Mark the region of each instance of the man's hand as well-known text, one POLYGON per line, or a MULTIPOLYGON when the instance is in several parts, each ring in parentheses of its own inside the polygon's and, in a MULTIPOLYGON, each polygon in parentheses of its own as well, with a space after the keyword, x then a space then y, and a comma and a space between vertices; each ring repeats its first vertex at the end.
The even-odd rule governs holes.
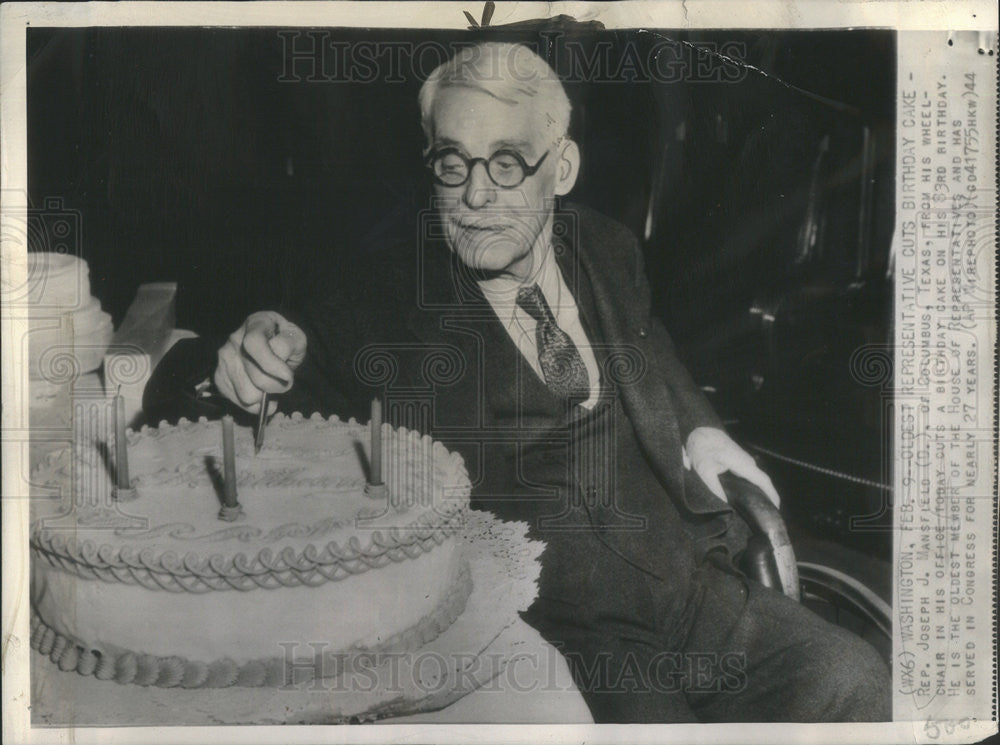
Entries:
MULTIPOLYGON (((291 388, 294 376, 293 372, 304 360, 306 352, 306 337, 303 331, 276 312, 262 311, 250 315, 241 327, 232 333, 226 343, 218 350, 218 364, 213 378, 216 389, 226 398, 252 414, 258 413, 263 393, 274 394, 283 393, 291 388)), ((268 415, 278 407, 276 402, 270 401, 268 415)))
POLYGON ((712 427, 697 427, 689 436, 686 445, 686 450, 692 467, 711 491, 725 501, 729 501, 719 479, 719 474, 729 471, 736 475, 746 479, 760 488, 776 506, 780 506, 780 498, 769 477, 756 464, 753 458, 726 434, 723 430, 712 427))

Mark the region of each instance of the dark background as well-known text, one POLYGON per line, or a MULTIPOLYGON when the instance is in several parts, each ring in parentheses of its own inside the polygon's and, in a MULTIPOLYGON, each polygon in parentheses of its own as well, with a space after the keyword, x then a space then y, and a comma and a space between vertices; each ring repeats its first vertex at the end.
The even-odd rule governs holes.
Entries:
MULTIPOLYGON (((573 63, 552 32, 589 52, 608 43, 611 71, 626 48, 642 51, 667 39, 686 70, 674 82, 570 81, 565 84, 574 106, 572 134, 580 143, 585 163, 573 197, 627 224, 643 243, 657 313, 665 320, 697 380, 706 386, 734 433, 764 460, 800 529, 887 557, 891 540, 885 530, 868 530, 850 518, 880 513, 891 479, 882 389, 853 379, 849 359, 860 346, 891 340, 892 286, 886 267, 894 221, 895 34, 875 31, 611 32, 555 21, 546 29, 493 30, 489 35, 530 42, 564 75, 573 63), (727 50, 756 69, 729 64, 710 51, 728 43, 727 50)), ((92 290, 118 324, 141 282, 177 280, 177 325, 204 334, 229 333, 250 312, 274 303, 302 281, 300 272, 343 271, 353 254, 414 234, 417 212, 427 204, 428 185, 419 162, 422 142, 416 97, 423 75, 402 51, 399 82, 349 82, 321 57, 322 82, 307 81, 314 62, 290 63, 288 42, 274 29, 28 29, 29 197, 37 208, 59 197, 64 208, 82 212, 81 250, 91 267, 92 290)), ((471 41, 477 33, 327 29, 318 38, 344 42, 471 41)), ((312 42, 299 36, 299 52, 312 42)))

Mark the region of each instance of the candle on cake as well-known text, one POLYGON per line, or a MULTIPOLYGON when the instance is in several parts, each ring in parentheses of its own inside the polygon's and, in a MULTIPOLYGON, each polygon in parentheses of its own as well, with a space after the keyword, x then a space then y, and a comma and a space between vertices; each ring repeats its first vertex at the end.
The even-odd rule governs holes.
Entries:
POLYGON ((376 397, 371 401, 370 436, 369 477, 365 492, 370 498, 383 498, 386 493, 386 488, 383 480, 382 471, 382 407, 380 399, 376 397))
POLYGON ((371 427, 371 476, 370 481, 374 484, 379 484, 383 483, 382 476, 381 458, 382 452, 381 439, 382 417, 382 409, 380 400, 376 397, 372 402, 371 427))
POLYGON ((233 521, 241 514, 242 510, 237 498, 234 435, 234 422, 232 416, 226 414, 222 419, 223 441, 223 503, 218 515, 221 520, 233 521))
POLYGON ((113 493, 116 499, 120 501, 128 501, 136 498, 137 494, 132 484, 129 472, 127 447, 125 405, 124 398, 118 393, 113 400, 115 435, 115 487, 113 493))

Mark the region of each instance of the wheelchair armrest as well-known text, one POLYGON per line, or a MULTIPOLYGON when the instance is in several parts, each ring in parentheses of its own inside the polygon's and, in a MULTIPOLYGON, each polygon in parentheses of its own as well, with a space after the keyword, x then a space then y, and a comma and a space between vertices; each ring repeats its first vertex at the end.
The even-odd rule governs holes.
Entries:
POLYGON ((796 600, 800 599, 798 571, 793 549, 783 520, 777 508, 761 490, 749 481, 729 473, 720 474, 720 481, 725 489, 730 504, 747 523, 753 534, 749 549, 756 547, 762 549, 750 557, 751 565, 748 569, 762 584, 779 589, 787 596, 796 600))

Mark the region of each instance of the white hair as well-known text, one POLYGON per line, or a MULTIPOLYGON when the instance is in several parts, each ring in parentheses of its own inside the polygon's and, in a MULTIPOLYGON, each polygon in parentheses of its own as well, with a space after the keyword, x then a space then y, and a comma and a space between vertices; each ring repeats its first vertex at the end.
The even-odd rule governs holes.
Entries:
POLYGON ((452 58, 435 69, 421 87, 418 97, 421 115, 421 123, 429 148, 433 138, 432 114, 436 97, 441 89, 452 87, 467 87, 480 90, 510 104, 518 104, 527 97, 539 101, 540 127, 555 140, 566 135, 569 129, 571 105, 561 82, 549 64, 526 45, 500 42, 482 42, 462 49, 452 58))

